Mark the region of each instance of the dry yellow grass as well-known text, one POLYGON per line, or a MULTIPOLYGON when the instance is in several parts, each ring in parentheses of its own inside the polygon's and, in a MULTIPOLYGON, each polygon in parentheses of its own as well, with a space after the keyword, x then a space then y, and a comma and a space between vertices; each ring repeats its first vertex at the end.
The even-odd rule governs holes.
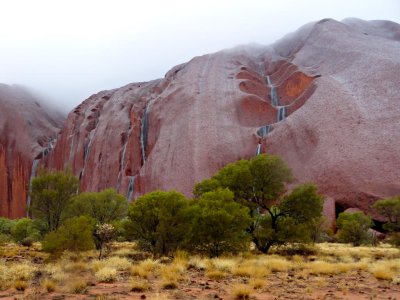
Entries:
POLYGON ((264 261, 264 265, 269 269, 274 272, 280 272, 289 270, 292 266, 292 262, 291 262, 285 258, 282 257, 273 256, 266 258, 264 261))
POLYGON ((113 268, 120 271, 124 270, 128 270, 132 265, 130 261, 126 258, 115 256, 114 256, 104 260, 104 264, 106 267, 113 268))
POLYGON ((113 282, 117 280, 118 273, 116 269, 114 268, 108 267, 104 267, 96 272, 95 275, 96 280, 100 282, 113 282))
POLYGON ((86 262, 80 261, 71 261, 73 262, 69 262, 65 263, 63 267, 64 271, 69 272, 79 272, 86 271, 88 267, 88 265, 86 262))
POLYGON ((243 284, 234 284, 232 288, 232 293, 235 299, 249 299, 252 293, 252 289, 250 286, 243 284))
POLYGON ((25 281, 20 280, 16 280, 13 284, 13 287, 18 291, 25 291, 27 288, 28 287, 28 283, 25 281))
POLYGON ((226 273, 220 270, 210 270, 205 273, 206 277, 213 280, 218 280, 223 279, 226 275, 226 273))
POLYGON ((13 264, 9 266, 8 271, 8 276, 10 280, 18 280, 27 281, 31 279, 34 275, 34 274, 37 269, 36 267, 29 263, 16 263, 18 264, 13 264))
MULTIPOLYGON (((251 296, 251 292, 266 292, 266 288, 272 277, 267 277, 272 272, 294 272, 293 280, 310 280, 306 287, 314 291, 319 288, 326 287, 331 276, 339 276, 343 273, 351 272, 352 276, 361 271, 365 274, 369 273, 366 280, 371 280, 372 276, 380 280, 385 280, 387 284, 400 284, 400 250, 386 245, 375 247, 353 247, 349 245, 333 244, 317 244, 313 256, 302 255, 284 256, 275 254, 271 255, 256 254, 249 252, 241 255, 216 258, 207 258, 199 256, 189 256, 187 252, 179 251, 175 253, 175 258, 166 257, 161 260, 146 259, 133 264, 130 259, 137 260, 148 257, 130 245, 124 246, 116 243, 115 248, 107 259, 98 261, 96 252, 87 252, 79 254, 71 253, 64 254, 61 259, 47 263, 37 264, 33 257, 41 257, 36 254, 28 254, 19 261, 6 259, 0 260, 0 290, 15 288, 22 291, 24 286, 30 290, 37 288, 43 291, 52 292, 57 286, 57 292, 68 293, 83 293, 86 289, 86 280, 73 280, 80 276, 89 280, 94 275, 97 281, 106 282, 120 281, 133 291, 140 292, 148 291, 152 285, 152 292, 164 289, 177 289, 173 291, 163 291, 162 296, 168 294, 173 298, 179 294, 181 298, 183 292, 179 289, 180 285, 186 286, 186 280, 191 276, 205 275, 209 280, 221 280, 221 284, 228 283, 230 291, 234 282, 248 282, 244 285, 234 285, 239 296, 232 295, 238 299, 245 299, 251 296), (132 277, 128 282, 125 270, 130 270, 132 277), (41 288, 34 285, 41 279, 41 288), (36 283, 30 288, 30 282, 36 283), (247 297, 246 289, 250 291, 247 297), (36 263, 29 263, 30 259, 36 263), (134 251, 136 256, 131 256, 134 251)), ((344 294, 349 293, 348 286, 341 283, 337 285, 337 290, 344 294)), ((8 248, 9 253, 21 251, 17 246, 8 248)), ((285 274, 273 274, 272 276, 285 277, 285 274)), ((302 292, 307 293, 306 288, 302 292)))
POLYGON ((46 280, 43 280, 41 284, 45 290, 49 293, 54 292, 56 288, 56 283, 52 280, 48 279, 44 279, 46 280))
POLYGON ((197 270, 200 271, 204 270, 207 268, 208 260, 198 256, 192 256, 194 257, 190 257, 188 261, 188 268, 192 268, 197 270))
POLYGON ((397 260, 385 260, 379 261, 370 265, 369 270, 374 277, 380 280, 393 280, 397 277, 395 276, 400 273, 400 259, 395 259, 397 260))
POLYGON ((266 280, 265 279, 257 278, 252 278, 251 280, 250 278, 249 285, 254 289, 261 289, 265 288, 266 284, 266 280))
POLYGON ((85 280, 81 279, 75 279, 71 281, 70 281, 67 287, 68 292, 75 294, 79 294, 83 293, 86 289, 87 287, 87 283, 85 280))
POLYGON ((336 265, 325 261, 313 261, 315 262, 308 263, 306 266, 309 271, 310 274, 318 275, 321 274, 327 274, 329 275, 338 273, 338 268, 337 270, 336 265))
POLYGON ((246 265, 240 265, 236 267, 233 268, 232 273, 234 276, 245 277, 251 277, 254 273, 254 269, 257 268, 253 265, 248 264, 246 265))
POLYGON ((215 259, 210 259, 207 264, 207 269, 214 269, 226 272, 232 272, 232 270, 238 263, 237 259, 231 258, 213 258, 215 259))
POLYGON ((132 275, 141 277, 142 278, 146 279, 148 278, 160 267, 160 263, 156 260, 147 259, 136 265, 133 265, 130 270, 132 275))
POLYGON ((146 291, 150 289, 150 286, 148 282, 142 279, 134 278, 133 277, 130 281, 130 290, 133 292, 142 292, 146 291))

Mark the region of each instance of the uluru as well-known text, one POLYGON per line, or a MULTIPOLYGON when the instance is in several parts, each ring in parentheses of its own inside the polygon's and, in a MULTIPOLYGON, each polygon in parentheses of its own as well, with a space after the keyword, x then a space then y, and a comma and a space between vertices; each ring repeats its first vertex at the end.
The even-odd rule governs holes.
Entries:
POLYGON ((190 197, 195 183, 209 177, 226 164, 243 158, 247 159, 259 153, 279 154, 292 168, 296 183, 314 182, 326 199, 327 214, 355 207, 370 213, 370 206, 375 200, 400 194, 400 96, 400 25, 390 21, 364 21, 359 19, 323 20, 307 24, 268 46, 254 45, 242 46, 196 57, 169 70, 163 78, 145 82, 132 83, 116 89, 101 91, 89 97, 69 113, 65 121, 61 118, 55 118, 31 97, 27 97, 15 87, 1 86, 0 103, 2 107, 0 146, 0 216, 21 217, 26 214, 27 194, 30 178, 35 175, 37 165, 52 169, 70 168, 79 179, 82 191, 98 191, 111 187, 132 200, 145 193, 156 190, 177 190, 190 197))

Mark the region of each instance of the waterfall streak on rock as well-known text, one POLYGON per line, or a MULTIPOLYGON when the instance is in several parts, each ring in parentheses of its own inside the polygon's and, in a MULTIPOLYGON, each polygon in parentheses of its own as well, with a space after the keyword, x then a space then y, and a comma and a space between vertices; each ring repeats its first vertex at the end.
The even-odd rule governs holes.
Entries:
POLYGON ((282 107, 278 107, 278 111, 277 120, 278 122, 284 120, 286 116, 286 107, 284 106, 280 106, 282 107))
POLYGON ((147 141, 148 129, 148 119, 147 112, 148 106, 146 106, 144 110, 142 119, 141 124, 141 137, 140 135, 141 146, 142 158, 143 164, 145 163, 146 159, 147 141))
POLYGON ((259 142, 257 145, 256 152, 256 156, 261 154, 261 145, 259 142))
POLYGON ((127 191, 127 199, 130 200, 131 200, 134 190, 135 178, 135 176, 130 176, 129 181, 129 183, 127 191))
POLYGON ((30 194, 32 191, 32 181, 36 174, 36 171, 39 163, 39 159, 35 159, 32 164, 31 173, 29 183, 29 190, 27 202, 27 217, 29 217, 29 212, 31 204, 31 198, 30 194))

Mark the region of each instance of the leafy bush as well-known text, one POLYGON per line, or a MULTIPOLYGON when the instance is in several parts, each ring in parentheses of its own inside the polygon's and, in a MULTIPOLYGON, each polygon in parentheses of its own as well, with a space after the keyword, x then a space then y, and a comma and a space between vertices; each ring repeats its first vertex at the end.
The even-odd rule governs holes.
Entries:
POLYGON ((21 219, 15 220, 14 225, 11 229, 11 234, 15 242, 22 242, 24 239, 29 238, 33 240, 37 240, 38 239, 40 235, 38 230, 34 227, 34 224, 32 220, 28 218, 23 218, 21 219))
POLYGON ((367 244, 371 243, 372 237, 368 231, 368 229, 373 225, 372 221, 370 217, 361 212, 348 213, 344 212, 339 214, 337 221, 337 225, 338 229, 337 238, 339 242, 347 243, 351 243, 355 246, 358 246, 362 244, 367 244))
POLYGON ((100 192, 89 192, 80 194, 71 199, 71 201, 66 208, 63 214, 63 218, 67 218, 85 215, 91 217, 101 224, 108 223, 124 218, 126 215, 128 207, 128 200, 123 196, 119 194, 113 189, 107 189, 100 192))
POLYGON ((198 198, 207 193, 222 188, 227 188, 233 192, 235 201, 249 207, 250 215, 254 220, 247 229, 250 234, 255 245, 262 252, 267 253, 272 245, 298 241, 310 241, 314 239, 312 235, 317 231, 316 224, 322 213, 322 197, 318 194, 315 185, 305 184, 294 189, 291 194, 283 198, 283 201, 279 201, 286 190, 286 183, 291 182, 292 178, 291 170, 280 157, 273 155, 259 155, 249 160, 241 160, 226 166, 209 179, 203 180, 194 187, 194 194, 198 198))
POLYGON ((388 241, 394 246, 399 247, 400 245, 400 196, 379 200, 372 206, 376 211, 387 218, 387 222, 382 226, 386 230, 390 232, 388 241))
POLYGON ((187 233, 188 236, 186 241, 188 249, 197 252, 205 253, 212 257, 228 252, 232 253, 247 249, 249 246, 250 238, 246 231, 251 222, 248 208, 233 201, 234 194, 227 189, 218 189, 218 190, 205 193, 198 199, 193 202, 187 213, 191 220, 189 229, 187 233))
POLYGON ((56 230, 61 224, 61 216, 65 208, 73 196, 76 195, 79 188, 79 180, 70 172, 40 170, 39 175, 32 180, 32 188, 31 195, 32 201, 31 210, 34 218, 43 220, 46 226, 47 232, 56 230))
POLYGON ((11 230, 14 225, 15 225, 15 221, 13 220, 2 217, 0 217, 0 234, 9 235, 11 235, 11 230))
POLYGON ((156 191, 140 197, 130 205, 128 212, 128 217, 130 221, 127 224, 126 229, 127 237, 136 240, 141 249, 150 251, 156 254, 166 255, 175 251, 182 242, 184 238, 187 227, 187 218, 185 211, 188 205, 188 200, 181 194, 175 191, 168 192, 156 191))
POLYGON ((58 255, 67 250, 75 252, 89 250, 95 248, 94 240, 93 239, 94 221, 92 218, 84 216, 69 219, 60 227, 55 231, 51 232, 45 236, 42 244, 43 246, 43 250, 50 253, 58 255))
POLYGON ((394 197, 380 200, 376 201, 372 207, 379 213, 386 217, 388 221, 385 225, 384 223, 384 229, 390 231, 400 231, 400 196, 396 196, 398 197, 394 197))
POLYGON ((312 236, 314 229, 314 222, 321 218, 323 201, 322 197, 318 194, 315 186, 310 184, 305 184, 297 187, 279 203, 266 209, 267 213, 263 215, 256 216, 256 220, 253 232, 253 241, 260 251, 267 253, 272 245, 279 244, 284 244, 290 242, 308 242, 312 241, 312 236))

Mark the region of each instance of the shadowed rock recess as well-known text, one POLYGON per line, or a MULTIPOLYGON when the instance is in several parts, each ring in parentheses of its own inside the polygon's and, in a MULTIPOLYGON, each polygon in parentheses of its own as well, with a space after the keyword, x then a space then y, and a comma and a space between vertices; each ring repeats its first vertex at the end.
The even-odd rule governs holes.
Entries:
MULTIPOLYGON (((70 113, 52 151, 41 159, 40 164, 50 168, 60 169, 69 166, 80 179, 83 191, 97 191, 112 186, 131 200, 145 193, 158 189, 168 190, 175 189, 190 196, 194 183, 210 176, 227 163, 266 152, 281 155, 293 170, 297 183, 315 182, 328 199, 325 214, 333 215, 339 210, 354 207, 367 211, 375 199, 400 193, 400 81, 400 25, 387 21, 364 21, 356 19, 346 19, 341 22, 328 19, 306 25, 270 46, 239 47, 195 58, 170 70, 163 79, 140 83, 132 83, 118 89, 100 92, 87 99, 70 113)), ((20 208, 13 215, 24 215, 25 199, 21 199, 20 208)), ((30 168, 22 178, 29 183, 30 168)), ((5 196, 1 200, 1 205, 10 200, 5 196)))

